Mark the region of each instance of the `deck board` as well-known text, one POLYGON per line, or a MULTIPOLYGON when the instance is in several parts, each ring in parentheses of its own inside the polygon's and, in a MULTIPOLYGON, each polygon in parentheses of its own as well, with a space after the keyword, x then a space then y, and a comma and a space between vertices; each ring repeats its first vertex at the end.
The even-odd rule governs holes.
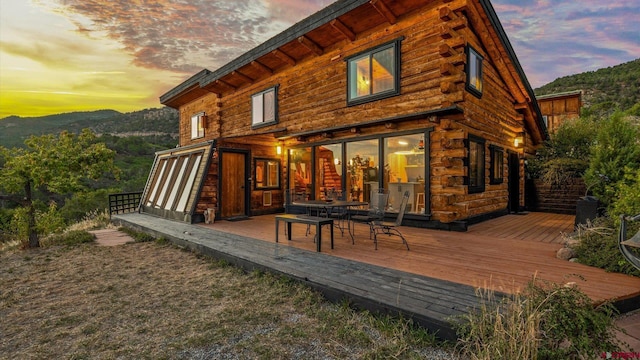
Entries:
POLYGON ((337 299, 347 298, 362 307, 378 311, 404 312, 429 329, 437 331, 445 338, 455 336, 447 318, 465 313, 469 308, 477 305, 476 288, 490 288, 503 293, 514 293, 524 288, 533 277, 562 284, 573 281, 597 303, 610 299, 627 300, 640 307, 640 278, 606 272, 602 270, 558 259, 554 256, 563 243, 562 234, 573 230, 573 216, 541 213, 531 213, 520 215, 509 215, 470 226, 467 232, 453 232, 405 227, 400 227, 411 248, 408 252, 398 237, 378 236, 378 250, 374 249, 367 225, 357 223, 354 244, 348 235, 335 232, 333 249, 325 247, 317 254, 312 232, 305 237, 306 224, 293 224, 292 239, 275 243, 274 215, 257 216, 240 222, 219 221, 209 225, 190 225, 141 214, 127 214, 114 216, 114 220, 130 224, 173 240, 179 243, 250 268, 268 269, 302 281, 323 292, 330 298, 337 299))

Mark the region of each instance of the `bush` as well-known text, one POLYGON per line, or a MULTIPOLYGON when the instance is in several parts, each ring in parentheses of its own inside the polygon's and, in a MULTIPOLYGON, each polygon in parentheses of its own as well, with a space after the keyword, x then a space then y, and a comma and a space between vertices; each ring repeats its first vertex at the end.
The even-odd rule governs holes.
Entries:
MULTIPOLYGON (((620 273, 637 276, 640 276, 640 272, 634 267, 623 257, 618 248, 618 231, 614 219, 605 217, 596 219, 590 226, 580 227, 576 233, 576 239, 580 241, 574 248, 579 262, 586 265, 601 268, 607 271, 620 273)), ((634 234, 640 227, 640 223, 628 224, 627 230, 628 234, 634 234)))
POLYGON ((592 147, 589 167, 584 175, 585 182, 592 190, 594 195, 600 199, 608 208, 614 203, 619 182, 624 180, 628 172, 636 171, 640 166, 640 144, 638 140, 640 136, 640 128, 632 123, 621 112, 617 112, 608 119, 601 121, 596 138, 596 144, 592 147), (608 181, 602 181, 602 176, 606 177, 608 181))
POLYGON ((498 299, 491 290, 478 290, 480 301, 480 307, 463 318, 463 322, 456 327, 459 338, 459 348, 462 354, 472 359, 556 359, 591 358, 604 351, 615 351, 621 349, 622 345, 616 338, 616 332, 620 329, 614 324, 615 308, 608 303, 595 307, 589 297, 573 284, 563 286, 533 279, 523 293, 498 299))
POLYGON ((557 185, 564 183, 567 179, 575 177, 580 177, 588 167, 589 164, 588 159, 590 151, 597 128, 594 121, 585 118, 564 121, 559 127, 538 151, 535 158, 529 160, 527 166, 527 170, 531 176, 542 179, 546 184, 557 185))
POLYGON ((634 170, 630 169, 626 169, 624 178, 618 185, 616 189, 616 196, 609 210, 609 216, 619 222, 620 215, 628 215, 633 216, 640 213, 640 167, 634 170))

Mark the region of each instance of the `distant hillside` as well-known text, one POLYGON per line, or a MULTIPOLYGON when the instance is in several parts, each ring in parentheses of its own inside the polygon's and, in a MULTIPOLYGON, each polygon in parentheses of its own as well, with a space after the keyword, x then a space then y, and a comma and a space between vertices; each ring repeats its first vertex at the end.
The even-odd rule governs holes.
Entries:
POLYGON ((32 135, 57 134, 64 130, 78 132, 86 127, 99 134, 108 134, 120 136, 169 136, 177 139, 178 134, 179 116, 176 110, 166 107, 162 108, 148 109, 127 113, 122 113, 112 110, 102 110, 90 112, 77 112, 38 117, 25 117, 11 116, 0 120, 0 145, 7 147, 19 147, 24 146, 24 140, 32 135))
POLYGON ((559 78, 550 83, 534 90, 536 95, 543 95, 578 90, 583 90, 583 102, 585 107, 597 108, 603 110, 614 109, 627 110, 631 108, 636 104, 640 103, 640 58, 632 61, 615 66, 559 78))

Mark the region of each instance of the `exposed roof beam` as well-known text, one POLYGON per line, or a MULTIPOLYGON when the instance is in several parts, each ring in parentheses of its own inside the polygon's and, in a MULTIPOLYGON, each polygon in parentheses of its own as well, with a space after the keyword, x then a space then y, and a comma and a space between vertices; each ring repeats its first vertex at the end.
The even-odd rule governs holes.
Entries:
POLYGON ((303 36, 298 37, 298 42, 304 46, 318 56, 321 56, 324 52, 324 50, 317 44, 307 37, 303 35, 303 36))
POLYGON ((296 65, 296 60, 291 57, 279 49, 272 50, 272 54, 282 61, 292 66, 296 65))
POLYGON ((395 24, 397 22, 397 18, 385 3, 381 0, 370 0, 370 4, 391 24, 395 24))
POLYGON ((341 21, 339 19, 335 19, 330 22, 331 26, 338 31, 348 39, 353 42, 356 38, 356 34, 348 27, 341 21))
POLYGON ((251 62, 251 65, 259 70, 268 74, 271 75, 273 74, 273 70, 256 60, 255 60, 251 62))
POLYGON ((222 80, 216 80, 214 83, 220 87, 228 90, 235 91, 236 89, 236 87, 222 80))
POLYGON ((245 81, 251 83, 255 80, 246 75, 241 73, 238 71, 232 71, 232 75, 239 77, 245 81))

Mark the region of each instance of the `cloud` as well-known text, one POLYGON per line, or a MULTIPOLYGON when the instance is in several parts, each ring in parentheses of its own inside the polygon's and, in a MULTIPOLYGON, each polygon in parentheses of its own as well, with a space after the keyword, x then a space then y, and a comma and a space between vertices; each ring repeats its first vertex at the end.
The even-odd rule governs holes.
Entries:
POLYGON ((332 0, 221 0, 217 1, 205 0, 186 1, 172 0, 162 0, 141 3, 124 0, 58 0, 57 5, 50 9, 65 17, 76 26, 77 32, 89 37, 105 36, 120 43, 125 51, 133 56, 133 64, 144 68, 168 70, 185 73, 194 73, 206 67, 214 70, 280 32, 315 9, 319 9, 329 4, 332 0))
POLYGON ((621 0, 605 2, 593 0, 585 0, 578 2, 539 0, 518 1, 514 0, 496 0, 495 8, 530 81, 534 87, 541 86, 559 77, 597 69, 622 63, 640 57, 640 24, 637 20, 640 16, 640 6, 636 0, 621 0))

